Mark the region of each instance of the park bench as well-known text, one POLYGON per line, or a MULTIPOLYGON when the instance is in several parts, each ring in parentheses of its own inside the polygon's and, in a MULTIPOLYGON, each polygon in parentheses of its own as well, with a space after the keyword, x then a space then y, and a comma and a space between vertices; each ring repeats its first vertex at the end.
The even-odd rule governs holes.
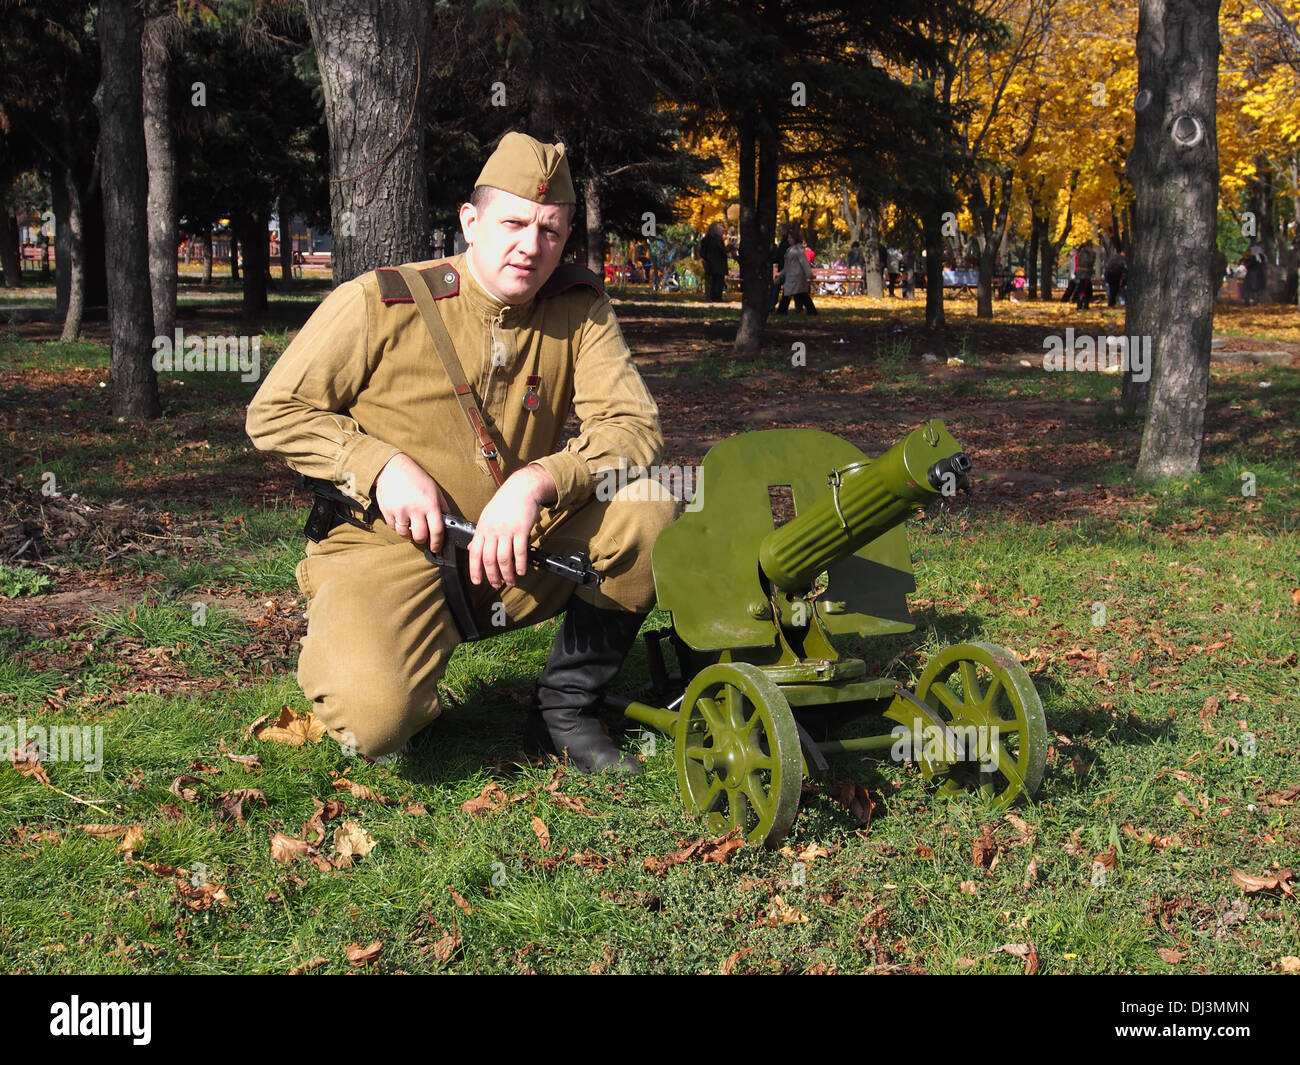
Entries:
POLYGON ((861 291, 863 276, 863 269, 859 267, 828 267, 813 267, 813 279, 812 284, 820 295, 856 294, 861 291))

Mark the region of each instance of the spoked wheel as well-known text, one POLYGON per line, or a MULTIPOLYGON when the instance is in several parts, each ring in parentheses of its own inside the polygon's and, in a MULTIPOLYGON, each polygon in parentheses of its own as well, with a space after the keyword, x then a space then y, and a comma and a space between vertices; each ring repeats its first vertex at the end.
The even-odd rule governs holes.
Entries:
POLYGON ((916 688, 916 696, 934 710, 951 731, 948 737, 936 737, 937 728, 924 721, 926 741, 916 746, 917 760, 926 779, 940 781, 938 791, 950 795, 967 789, 976 791, 998 810, 1007 807, 1023 792, 1032 798, 1039 786, 1044 771, 1048 741, 1045 717, 1041 701, 1027 672, 1006 649, 989 643, 968 643, 948 648, 930 660, 916 688))
POLYGON ((706 667, 692 681, 683 699, 675 737, 674 750, 680 789, 687 811, 702 818, 709 831, 721 835, 739 827, 748 840, 773 846, 786 835, 797 813, 802 781, 800 741, 789 704, 776 685, 757 667, 744 663, 719 663, 706 667))

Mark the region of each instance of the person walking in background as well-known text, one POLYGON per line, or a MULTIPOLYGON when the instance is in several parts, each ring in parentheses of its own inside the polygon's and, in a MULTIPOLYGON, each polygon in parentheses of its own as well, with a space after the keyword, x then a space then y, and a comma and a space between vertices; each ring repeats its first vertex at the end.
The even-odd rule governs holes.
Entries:
POLYGON ((810 315, 818 314, 809 294, 813 272, 804 246, 797 231, 792 231, 789 236, 789 245, 783 271, 783 291, 777 313, 783 315, 787 313, 791 297, 795 302, 796 308, 803 310, 810 315))
POLYGON ((865 258, 858 241, 853 241, 845 259, 845 265, 849 270, 856 269, 863 271, 861 277, 855 285, 850 283, 849 289, 860 294, 865 292, 865 281, 866 265, 865 258))
POLYGON ((1076 294, 1076 308, 1081 309, 1090 309, 1093 273, 1096 261, 1096 251, 1091 239, 1087 239, 1078 249, 1075 256, 1076 294))
POLYGON ((1118 250, 1107 260, 1104 270, 1104 277, 1107 290, 1108 306, 1112 307, 1116 305, 1124 286, 1127 270, 1126 258, 1122 251, 1118 250))
POLYGON ((914 252, 909 248, 902 252, 900 261, 901 279, 901 293, 903 299, 911 299, 913 283, 913 273, 915 269, 916 259, 914 252))
POLYGON ((719 302, 723 297, 727 268, 727 252, 721 225, 716 222, 709 226, 705 235, 701 240, 699 250, 706 281, 706 297, 709 302, 719 302))
POLYGON ((886 269, 888 280, 888 293, 890 297, 895 297, 895 286, 899 283, 901 276, 903 252, 897 247, 889 247, 886 253, 886 269))
POLYGON ((776 309, 782 286, 786 256, 789 246, 789 234, 790 228, 788 223, 782 223, 778 226, 777 239, 771 253, 771 263, 777 272, 773 275, 770 303, 770 309, 776 309))
POLYGON ((1265 285, 1265 256, 1262 246, 1257 243, 1252 245, 1241 261, 1246 270, 1243 289, 1244 302, 1247 306, 1260 304, 1265 285))

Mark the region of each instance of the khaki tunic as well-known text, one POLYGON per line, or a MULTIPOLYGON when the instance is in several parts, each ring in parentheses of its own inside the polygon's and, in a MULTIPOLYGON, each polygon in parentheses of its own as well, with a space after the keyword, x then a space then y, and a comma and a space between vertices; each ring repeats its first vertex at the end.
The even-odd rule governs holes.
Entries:
MULTIPOLYGON (((657 464, 663 447, 656 406, 633 363, 607 297, 583 284, 515 306, 502 304, 476 284, 463 256, 412 265, 456 272, 459 283, 437 305, 497 446, 505 476, 533 461, 544 467, 556 482, 558 501, 544 510, 533 543, 562 554, 585 549, 606 579, 599 588, 579 592, 598 606, 642 612, 654 604, 649 552, 658 533, 675 515, 675 502, 642 480, 595 499, 596 486, 613 484, 600 471, 657 464), (571 406, 580 420, 580 433, 557 451, 571 406), (539 376, 537 409, 530 413, 523 405, 530 373, 539 376)), ((360 503, 368 505, 377 473, 399 451, 411 457, 437 481, 450 509, 474 522, 497 489, 415 304, 383 301, 377 277, 371 272, 338 287, 328 295, 270 371, 249 408, 246 431, 257 448, 274 452, 303 474, 331 480, 360 503)), ((459 638, 441 592, 441 574, 416 547, 379 520, 367 531, 340 524, 319 544, 309 544, 297 578, 308 599, 308 629, 299 663, 298 681, 335 737, 370 755, 391 752, 438 714, 437 683, 459 638)), ((563 610, 576 585, 532 570, 513 588, 467 587, 484 634, 538 622, 563 610)))

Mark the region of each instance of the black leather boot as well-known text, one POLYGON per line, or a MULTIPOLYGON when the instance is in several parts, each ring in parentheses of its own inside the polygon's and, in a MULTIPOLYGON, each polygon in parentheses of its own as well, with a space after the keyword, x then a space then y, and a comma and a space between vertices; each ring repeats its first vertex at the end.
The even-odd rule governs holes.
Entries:
POLYGON ((618 673, 646 615, 595 607, 575 595, 569 601, 562 626, 537 684, 535 712, 530 713, 525 732, 526 747, 563 757, 566 750, 571 763, 583 773, 592 774, 612 769, 627 775, 641 774, 642 766, 634 757, 622 754, 594 714, 602 701, 604 691, 618 673))

